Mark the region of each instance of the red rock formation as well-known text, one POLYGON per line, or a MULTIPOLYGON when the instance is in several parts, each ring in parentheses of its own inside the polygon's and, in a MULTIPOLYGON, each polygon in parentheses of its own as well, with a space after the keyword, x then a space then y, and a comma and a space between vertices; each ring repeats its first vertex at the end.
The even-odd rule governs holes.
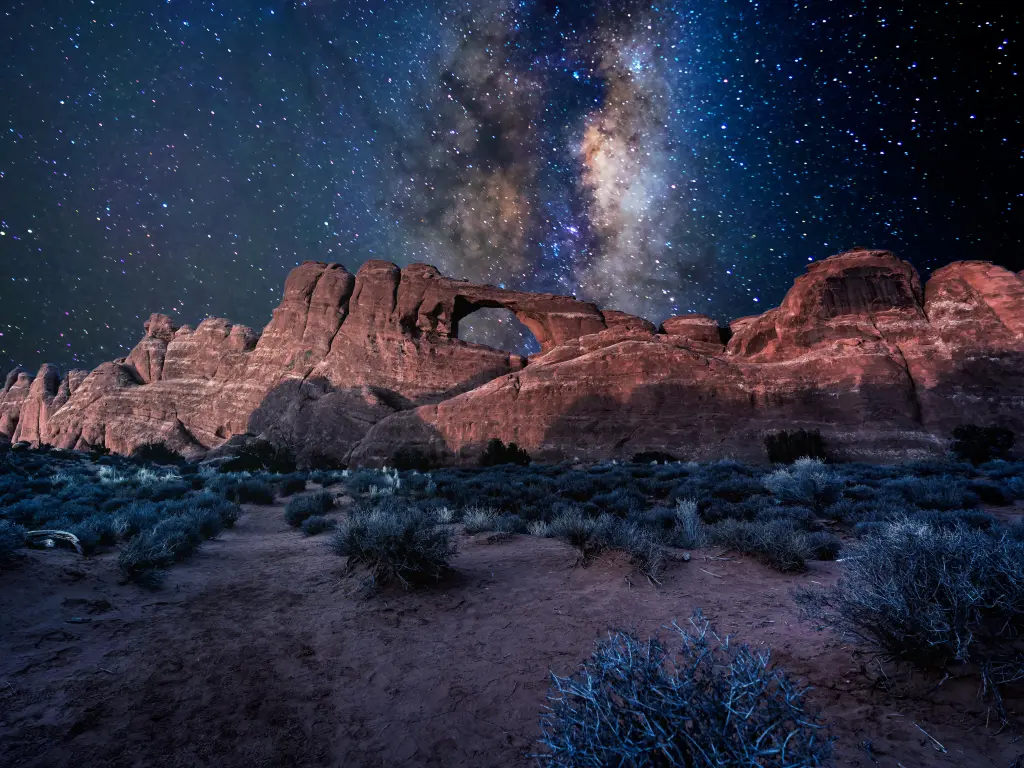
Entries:
POLYGON ((200 455, 236 435, 253 432, 290 445, 306 460, 319 456, 362 463, 385 463, 399 447, 414 447, 450 460, 472 460, 490 437, 517 442, 542 459, 627 457, 640 450, 665 450, 679 456, 760 458, 764 431, 804 427, 820 429, 837 456, 882 460, 940 453, 953 424, 993 422, 1024 429, 1024 279, 986 262, 959 262, 937 271, 923 290, 914 268, 886 252, 860 250, 812 264, 775 310, 732 322, 728 330, 700 315, 670 318, 657 331, 649 321, 562 296, 528 294, 451 280, 425 264, 401 269, 384 261, 367 261, 354 277, 339 265, 305 262, 288 275, 282 300, 263 333, 210 317, 193 329, 154 314, 145 325, 146 335, 126 358, 60 381, 54 368, 45 366, 34 380, 22 371, 11 372, 0 394, 0 437, 72 448, 102 445, 120 453, 156 439, 190 455, 200 455), (529 360, 457 339, 459 321, 485 306, 508 309, 536 335, 543 351, 529 360))
POLYGON ((845 458, 891 460, 942 453, 954 424, 996 422, 1021 431, 1024 371, 1024 282, 1017 275, 987 263, 958 263, 937 272, 923 294, 913 267, 882 251, 854 251, 812 265, 776 309, 731 323, 732 337, 723 353, 714 322, 704 318, 675 318, 662 325, 662 335, 615 337, 610 331, 578 339, 531 361, 528 368, 441 403, 394 415, 374 427, 351 455, 354 462, 381 463, 400 444, 447 456, 472 459, 490 436, 515 441, 543 459, 627 457, 642 450, 665 450, 679 456, 761 458, 763 432, 801 427, 821 429, 834 453, 845 458))

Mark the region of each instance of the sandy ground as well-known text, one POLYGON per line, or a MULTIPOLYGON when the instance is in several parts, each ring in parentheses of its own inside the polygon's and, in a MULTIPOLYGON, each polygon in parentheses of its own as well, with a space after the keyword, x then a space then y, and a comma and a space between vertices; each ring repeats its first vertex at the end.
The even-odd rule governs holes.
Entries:
MULTIPOLYGON (((646 634, 700 606, 719 628, 752 645, 770 645, 778 664, 817 687, 812 698, 834 725, 837 766, 1008 766, 1024 765, 1024 739, 986 719, 973 678, 936 683, 886 669, 890 685, 881 687, 878 663, 799 618, 790 593, 798 583, 833 579, 836 564, 814 563, 804 576, 783 576, 747 559, 707 560, 698 552, 690 563, 674 563, 657 589, 615 557, 575 569, 572 551, 558 542, 520 536, 499 544, 462 536, 454 580, 434 589, 405 592, 395 589, 365 600, 341 574, 343 561, 325 551, 325 537, 306 538, 284 525, 282 507, 248 508, 235 529, 204 545, 194 559, 173 569, 164 588, 157 593, 119 584, 113 553, 85 560, 65 551, 30 552, 19 568, 0 575, 0 765, 47 768, 105 766, 531 766, 549 670, 569 674, 609 629, 633 627, 646 634), (914 723, 944 745, 941 753, 914 723)), ((1022 712, 1024 701, 1010 698, 1009 709, 1022 712)))

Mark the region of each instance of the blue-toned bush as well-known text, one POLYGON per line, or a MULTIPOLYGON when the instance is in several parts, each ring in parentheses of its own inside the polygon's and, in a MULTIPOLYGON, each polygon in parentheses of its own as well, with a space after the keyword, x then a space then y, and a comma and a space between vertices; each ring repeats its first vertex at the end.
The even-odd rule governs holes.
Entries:
POLYGON ((332 494, 324 489, 304 496, 295 497, 289 501, 285 511, 285 520, 293 527, 298 527, 308 518, 317 515, 324 515, 334 507, 334 498, 332 494))
POLYGON ((698 611, 686 630, 673 623, 666 642, 657 636, 642 643, 633 633, 615 632, 598 644, 594 654, 570 677, 551 676, 551 686, 540 722, 544 752, 534 757, 546 768, 593 768, 597 766, 695 766, 702 768, 725 766, 762 766, 766 768, 811 768, 827 764, 833 745, 817 713, 806 706, 807 688, 791 681, 784 671, 772 665, 770 650, 753 649, 718 636, 698 611))
POLYGON ((303 521, 301 525, 301 529, 304 534, 308 536, 316 535, 337 528, 337 520, 321 515, 315 515, 303 521))
POLYGON ((6 520, 0 519, 0 569, 11 564, 14 560, 19 549, 24 546, 26 530, 16 523, 6 520))

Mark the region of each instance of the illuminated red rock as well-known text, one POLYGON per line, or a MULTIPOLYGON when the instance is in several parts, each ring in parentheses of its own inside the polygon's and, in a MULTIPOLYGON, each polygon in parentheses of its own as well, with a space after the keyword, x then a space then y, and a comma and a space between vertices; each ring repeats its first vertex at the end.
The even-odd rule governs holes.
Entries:
POLYGON ((517 292, 445 278, 431 266, 368 261, 354 276, 338 265, 307 261, 289 274, 280 305, 261 334, 217 317, 179 328, 167 315, 154 314, 145 325, 145 336, 126 358, 60 380, 55 369, 45 366, 35 379, 19 369, 8 376, 0 393, 0 437, 81 449, 101 445, 120 453, 153 440, 198 457, 237 435, 257 434, 294 448, 301 458, 386 464, 400 447, 414 447, 448 461, 473 461, 491 437, 516 442, 540 459, 601 459, 660 449, 686 458, 761 458, 764 432, 802 427, 820 429, 836 457, 891 460, 943 453, 954 424, 993 422, 1024 430, 1024 279, 987 262, 957 262, 937 271, 923 288, 913 267, 884 251, 857 250, 812 264, 776 309, 720 327, 711 317, 692 315, 667 319, 658 329, 646 320, 568 297, 517 292), (542 351, 530 359, 457 339, 460 321, 480 308, 507 308, 535 334, 542 351))

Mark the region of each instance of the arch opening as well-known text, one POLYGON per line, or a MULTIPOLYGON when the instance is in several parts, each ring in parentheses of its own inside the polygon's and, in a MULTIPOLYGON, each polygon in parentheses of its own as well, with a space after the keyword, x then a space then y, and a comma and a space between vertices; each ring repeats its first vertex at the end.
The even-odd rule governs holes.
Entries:
POLYGON ((463 341, 479 344, 526 357, 541 352, 541 347, 536 337, 510 310, 499 307, 481 307, 470 311, 458 320, 455 336, 463 341))

